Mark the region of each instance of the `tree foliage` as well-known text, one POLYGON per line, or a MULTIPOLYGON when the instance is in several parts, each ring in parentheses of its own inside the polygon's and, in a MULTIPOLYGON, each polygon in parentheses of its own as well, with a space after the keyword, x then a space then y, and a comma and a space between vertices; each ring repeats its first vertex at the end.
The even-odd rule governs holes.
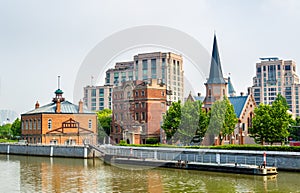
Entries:
POLYGON ((11 129, 11 125, 12 124, 8 123, 6 124, 5 124, 1 126, 0 127, 0 138, 5 139, 11 139, 12 135, 11 129))
POLYGON ((173 102, 169 109, 164 117, 162 128, 163 128, 169 141, 172 137, 176 141, 180 141, 180 143, 185 144, 189 144, 192 142, 199 143, 204 136, 206 132, 209 120, 207 113, 202 109, 202 101, 187 101, 182 106, 180 102, 173 102))
POLYGON ((179 127, 181 120, 181 101, 177 101, 179 102, 173 102, 166 113, 163 118, 163 123, 162 128, 165 132, 168 141, 169 140, 170 140, 177 131, 179 127))
POLYGON ((288 127, 288 130, 290 134, 289 136, 289 140, 298 141, 300 141, 300 117, 296 117, 295 121, 289 126, 291 127, 288 127))
POLYGON ((180 140, 181 143, 186 145, 191 143, 192 142, 200 142, 206 131, 208 123, 208 118, 206 112, 202 110, 202 102, 200 101, 191 102, 193 101, 188 101, 186 102, 185 102, 181 109, 181 121, 178 129, 175 135, 174 136, 175 140, 180 140))
POLYGON ((290 114, 288 112, 289 108, 286 101, 284 97, 279 94, 276 99, 272 104, 273 105, 261 104, 255 108, 254 113, 255 115, 252 122, 252 128, 249 128, 249 130, 256 143, 264 144, 266 142, 271 143, 271 145, 275 142, 279 142, 283 143, 289 135, 288 128, 293 121, 290 114))
POLYGON ((210 120, 208 128, 208 133, 211 137, 215 137, 218 136, 220 140, 219 139, 220 143, 221 143, 225 136, 233 133, 236 123, 237 125, 238 120, 234 111, 234 108, 227 97, 223 97, 225 98, 222 100, 216 101, 212 106, 210 113, 210 120))
POLYGON ((111 124, 112 120, 112 110, 110 109, 104 109, 102 110, 97 112, 98 122, 98 138, 101 140, 105 138, 105 137, 110 135, 111 124))
POLYGON ((18 118, 12 123, 11 128, 11 129, 13 137, 20 136, 21 136, 21 120, 18 118))

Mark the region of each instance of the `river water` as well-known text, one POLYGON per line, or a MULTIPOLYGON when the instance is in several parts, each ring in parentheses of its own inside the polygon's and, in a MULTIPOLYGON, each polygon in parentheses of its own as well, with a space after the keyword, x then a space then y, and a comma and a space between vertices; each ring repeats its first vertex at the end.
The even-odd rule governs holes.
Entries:
POLYGON ((15 192, 53 192, 57 193, 64 192, 143 192, 151 192, 155 193, 164 192, 209 192, 213 193, 246 192, 277 192, 281 193, 290 192, 300 192, 300 173, 286 172, 281 172, 276 176, 269 177, 221 173, 212 172, 192 171, 177 169, 153 168, 147 169, 143 168, 131 167, 126 168, 108 165, 99 160, 90 160, 63 158, 35 157, 4 155, 0 155, 0 192, 6 193, 15 192))

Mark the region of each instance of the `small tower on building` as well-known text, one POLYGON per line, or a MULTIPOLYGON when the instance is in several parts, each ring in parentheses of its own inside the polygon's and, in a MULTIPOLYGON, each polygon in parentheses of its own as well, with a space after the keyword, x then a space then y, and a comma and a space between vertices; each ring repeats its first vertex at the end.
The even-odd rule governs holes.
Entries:
POLYGON ((235 91, 232 83, 230 77, 228 77, 228 93, 230 97, 232 97, 236 96, 236 91, 235 91))
POLYGON ((214 35, 214 39, 213 46, 211 62, 209 78, 205 84, 206 88, 206 96, 204 100, 204 107, 207 108, 211 108, 211 106, 214 102, 218 100, 222 100, 224 96, 227 96, 227 84, 223 76, 221 64, 219 54, 217 43, 216 35, 214 35))

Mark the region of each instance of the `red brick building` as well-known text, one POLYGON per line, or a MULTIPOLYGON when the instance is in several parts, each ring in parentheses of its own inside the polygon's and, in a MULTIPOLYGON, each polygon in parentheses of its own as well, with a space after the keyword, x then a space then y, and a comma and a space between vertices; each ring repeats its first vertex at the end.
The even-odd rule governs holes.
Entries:
POLYGON ((161 132, 160 131, 163 114, 165 113, 167 108, 166 105, 167 100, 166 93, 166 86, 156 79, 145 81, 129 81, 125 82, 120 86, 113 88, 113 115, 111 135, 113 142, 118 143, 123 140, 130 144, 145 144, 147 139, 152 138, 160 139, 161 132))
POLYGON ((26 140, 30 143, 37 144, 51 144, 80 145, 84 143, 92 143, 96 142, 97 132, 97 117, 95 113, 88 111, 83 108, 83 103, 81 100, 78 105, 73 104, 70 102, 65 100, 62 96, 63 93, 61 89, 57 89, 55 92, 55 98, 53 98, 52 102, 44 106, 40 107, 38 101, 35 105, 35 109, 21 115, 21 125, 22 139, 26 140))

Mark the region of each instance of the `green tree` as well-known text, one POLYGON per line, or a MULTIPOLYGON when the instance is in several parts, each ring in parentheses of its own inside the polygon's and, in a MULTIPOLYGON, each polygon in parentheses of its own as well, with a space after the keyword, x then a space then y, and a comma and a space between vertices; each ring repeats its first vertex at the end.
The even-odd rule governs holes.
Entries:
POLYGON ((210 114, 210 119, 208 129, 208 137, 211 144, 213 143, 215 137, 217 136, 219 139, 220 144, 221 144, 223 139, 225 138, 223 137, 232 133, 234 133, 233 132, 238 121, 235 114, 233 105, 232 105, 227 97, 223 97, 225 98, 222 100, 216 101, 212 106, 210 114))
POLYGON ((207 128, 208 122, 208 118, 206 113, 202 108, 202 102, 200 101, 189 101, 185 102, 181 109, 181 121, 178 129, 174 136, 175 140, 180 140, 181 143, 185 144, 189 144, 192 142, 200 142, 200 141, 205 134, 207 128))
POLYGON ((21 122, 19 118, 17 118, 13 123, 11 126, 11 128, 12 134, 14 138, 17 136, 21 136, 21 122))
POLYGON ((202 108, 203 103, 201 101, 197 101, 199 109, 199 113, 198 128, 196 132, 195 139, 194 137, 194 142, 201 142, 201 141, 204 137, 207 131, 209 122, 209 114, 203 109, 202 108))
POLYGON ((12 132, 11 131, 11 124, 6 124, 1 126, 0 127, 0 138, 4 139, 7 138, 5 139, 10 139, 11 137, 12 132))
POLYGON ((289 140, 300 141, 300 117, 296 117, 295 121, 289 126, 291 127, 288 127, 288 130, 290 134, 289 136, 289 140))
POLYGON ((264 144, 266 142, 271 143, 271 145, 275 142, 279 142, 283 143, 289 135, 288 129, 289 125, 293 123, 291 116, 288 112, 289 108, 284 97, 279 94, 276 99, 271 105, 261 104, 255 108, 254 113, 255 115, 252 121, 252 128, 249 128, 249 130, 256 143, 264 144))
POLYGON ((227 97, 221 102, 224 102, 225 104, 226 110, 225 115, 225 119, 222 126, 221 132, 222 139, 219 141, 223 142, 222 141, 226 135, 229 135, 233 133, 236 125, 238 123, 238 119, 235 114, 233 105, 232 105, 227 97))
POLYGON ((169 141, 177 131, 179 127, 181 120, 181 101, 177 101, 179 102, 173 102, 166 113, 163 118, 163 123, 162 128, 165 132, 167 139, 167 141, 169 141))
POLYGON ((97 112, 98 122, 98 140, 99 138, 100 142, 104 142, 103 141, 105 137, 110 135, 111 124, 112 120, 112 110, 110 109, 104 109, 102 110, 97 112))

